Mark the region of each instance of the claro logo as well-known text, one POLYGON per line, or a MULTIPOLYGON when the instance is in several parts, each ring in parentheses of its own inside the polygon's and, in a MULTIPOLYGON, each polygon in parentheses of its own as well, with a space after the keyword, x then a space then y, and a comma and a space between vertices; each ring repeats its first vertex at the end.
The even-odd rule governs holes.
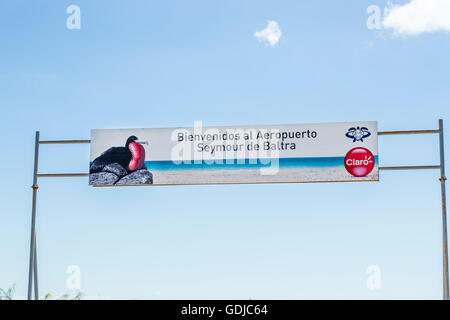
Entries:
POLYGON ((347 171, 351 174, 356 177, 362 177, 366 176, 373 170, 375 162, 373 154, 367 149, 362 147, 358 147, 350 150, 347 154, 345 158, 345 167, 347 171))

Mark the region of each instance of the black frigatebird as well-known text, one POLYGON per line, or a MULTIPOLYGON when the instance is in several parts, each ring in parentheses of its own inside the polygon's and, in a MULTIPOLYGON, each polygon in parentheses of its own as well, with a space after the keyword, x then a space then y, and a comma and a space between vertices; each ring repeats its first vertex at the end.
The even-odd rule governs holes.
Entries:
POLYGON ((110 164, 117 163, 121 165, 125 169, 129 172, 141 169, 145 166, 145 152, 144 148, 141 143, 146 143, 144 142, 137 142, 138 138, 133 135, 128 138, 124 147, 112 147, 105 151, 91 163, 90 168, 90 173, 94 173, 101 172, 105 166, 110 164))

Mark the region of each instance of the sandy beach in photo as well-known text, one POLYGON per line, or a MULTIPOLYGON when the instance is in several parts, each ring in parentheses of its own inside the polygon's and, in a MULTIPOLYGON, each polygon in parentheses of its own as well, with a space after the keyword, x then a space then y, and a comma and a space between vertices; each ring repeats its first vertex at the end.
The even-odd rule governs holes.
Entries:
POLYGON ((378 181, 378 171, 376 167, 367 177, 354 177, 349 174, 344 167, 332 167, 330 168, 280 168, 277 174, 271 175, 262 175, 260 169, 226 169, 216 170, 210 169, 200 175, 198 170, 153 170, 153 185, 186 184, 209 184, 232 183, 261 183, 284 182, 309 182, 332 181, 378 181))

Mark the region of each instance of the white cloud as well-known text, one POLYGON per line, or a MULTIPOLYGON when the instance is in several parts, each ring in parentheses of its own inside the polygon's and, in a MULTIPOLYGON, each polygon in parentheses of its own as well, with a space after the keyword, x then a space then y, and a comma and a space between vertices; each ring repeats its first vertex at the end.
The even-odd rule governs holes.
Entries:
POLYGON ((450 32, 450 0, 409 0, 411 1, 403 5, 393 5, 389 0, 389 7, 385 9, 385 12, 382 23, 383 28, 390 30, 399 35, 417 35, 428 32, 437 32, 439 31, 450 32))
POLYGON ((281 37, 282 33, 277 22, 275 21, 268 21, 266 28, 260 31, 255 31, 254 35, 259 41, 264 42, 265 42, 271 46, 275 46, 279 41, 281 37))

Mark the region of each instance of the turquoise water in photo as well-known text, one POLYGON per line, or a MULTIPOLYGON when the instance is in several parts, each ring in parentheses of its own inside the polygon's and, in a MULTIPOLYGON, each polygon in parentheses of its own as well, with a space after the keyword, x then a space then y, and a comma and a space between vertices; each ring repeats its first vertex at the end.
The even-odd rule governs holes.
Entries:
MULTIPOLYGON (((223 163, 218 163, 210 161, 204 161, 197 160, 198 164, 193 161, 188 162, 190 163, 182 163, 177 164, 172 161, 145 161, 146 166, 150 170, 164 171, 167 170, 186 170, 199 169, 206 170, 210 169, 214 170, 233 169, 258 169, 271 166, 272 162, 268 159, 234 159, 227 162, 223 159, 223 163)), ((288 158, 272 159, 274 161, 279 161, 279 168, 285 168, 300 167, 321 168, 338 167, 344 165, 344 157, 313 157, 309 158, 288 158)), ((378 166, 378 156, 374 156, 375 160, 375 166, 378 166)))

